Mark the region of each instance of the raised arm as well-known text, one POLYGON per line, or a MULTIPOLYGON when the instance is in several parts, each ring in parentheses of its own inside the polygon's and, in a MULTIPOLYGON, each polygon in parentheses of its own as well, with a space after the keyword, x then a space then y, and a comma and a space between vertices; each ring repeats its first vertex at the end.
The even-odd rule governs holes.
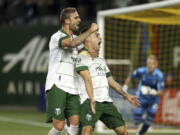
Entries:
POLYGON ((71 47, 71 48, 75 47, 79 45, 92 33, 97 31, 98 29, 98 27, 96 23, 92 23, 90 28, 86 31, 78 36, 74 39, 71 38, 71 37, 64 39, 60 42, 60 45, 63 47, 71 47))

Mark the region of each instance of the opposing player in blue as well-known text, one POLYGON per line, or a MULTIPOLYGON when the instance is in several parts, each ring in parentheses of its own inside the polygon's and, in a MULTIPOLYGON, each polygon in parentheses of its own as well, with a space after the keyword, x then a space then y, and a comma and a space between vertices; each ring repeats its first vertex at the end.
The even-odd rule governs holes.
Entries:
POLYGON ((134 122, 137 126, 138 125, 141 123, 142 123, 142 125, 140 129, 136 135, 143 135, 146 133, 150 126, 157 111, 159 102, 159 97, 164 89, 164 80, 163 73, 157 68, 158 64, 158 62, 155 56, 154 55, 150 55, 147 59, 147 66, 145 67, 141 67, 135 70, 125 81, 125 83, 123 87, 125 92, 126 91, 128 90, 128 86, 130 83, 132 79, 138 78, 139 80, 136 96, 138 96, 138 98, 141 104, 142 105, 134 109, 133 116, 134 122), (145 117, 144 119, 144 114, 146 114, 145 117))

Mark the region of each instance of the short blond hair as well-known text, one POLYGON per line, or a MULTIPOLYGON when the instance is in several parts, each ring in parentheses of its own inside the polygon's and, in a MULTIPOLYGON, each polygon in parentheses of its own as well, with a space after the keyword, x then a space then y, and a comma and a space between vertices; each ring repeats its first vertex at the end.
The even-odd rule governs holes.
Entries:
POLYGON ((68 19, 70 16, 70 14, 77 12, 76 8, 72 7, 68 7, 64 9, 63 9, 60 14, 60 22, 62 26, 65 22, 65 19, 68 19))

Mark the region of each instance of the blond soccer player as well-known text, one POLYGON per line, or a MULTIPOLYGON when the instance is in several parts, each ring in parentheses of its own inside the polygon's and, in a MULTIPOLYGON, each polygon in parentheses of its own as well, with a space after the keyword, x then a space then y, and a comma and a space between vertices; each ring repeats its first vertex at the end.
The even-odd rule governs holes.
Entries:
POLYGON ((70 126, 67 132, 70 135, 78 135, 79 117, 79 112, 80 106, 78 93, 74 83, 75 82, 74 77, 74 61, 76 58, 78 47, 84 40, 86 38, 91 34, 97 30, 97 25, 94 23, 92 23, 91 27, 86 31, 78 36, 74 36, 74 32, 79 30, 79 25, 81 21, 78 13, 75 8, 66 8, 61 11, 60 17, 60 21, 62 25, 61 29, 52 35, 49 44, 49 63, 48 72, 46 80, 46 88, 45 86, 47 101, 47 122, 52 122, 53 128, 49 131, 48 135, 59 135, 63 132, 65 124, 65 119, 69 120, 70 126))

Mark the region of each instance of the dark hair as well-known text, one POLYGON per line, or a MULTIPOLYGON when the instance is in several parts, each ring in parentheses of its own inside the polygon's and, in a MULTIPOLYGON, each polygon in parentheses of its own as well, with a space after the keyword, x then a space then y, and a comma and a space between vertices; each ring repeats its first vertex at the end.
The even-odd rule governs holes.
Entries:
POLYGON ((91 27, 89 26, 87 26, 83 28, 80 32, 80 34, 84 33, 86 31, 91 27))
POLYGON ((60 14, 60 21, 61 25, 63 25, 65 21, 65 19, 68 19, 69 18, 71 13, 73 13, 77 12, 76 8, 70 7, 63 9, 60 14))

